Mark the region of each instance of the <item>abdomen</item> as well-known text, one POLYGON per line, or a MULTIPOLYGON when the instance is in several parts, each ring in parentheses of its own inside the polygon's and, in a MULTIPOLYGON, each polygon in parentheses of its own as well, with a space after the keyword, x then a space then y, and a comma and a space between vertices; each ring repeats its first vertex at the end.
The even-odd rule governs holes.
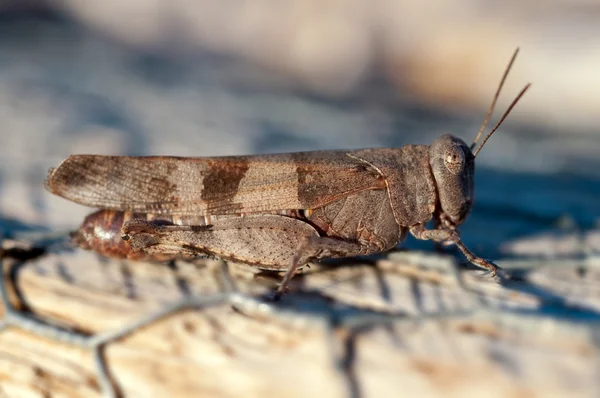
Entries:
MULTIPOLYGON (((140 219, 149 221, 155 218, 151 215, 107 210, 100 210, 87 216, 82 223, 77 231, 72 234, 72 240, 80 247, 87 250, 91 250, 107 257, 138 260, 165 261, 173 260, 177 256, 154 255, 150 256, 142 252, 136 252, 132 251, 128 243, 122 239, 122 235, 121 230, 123 223, 132 219, 140 219)), ((166 222, 174 222, 167 219, 166 222)))

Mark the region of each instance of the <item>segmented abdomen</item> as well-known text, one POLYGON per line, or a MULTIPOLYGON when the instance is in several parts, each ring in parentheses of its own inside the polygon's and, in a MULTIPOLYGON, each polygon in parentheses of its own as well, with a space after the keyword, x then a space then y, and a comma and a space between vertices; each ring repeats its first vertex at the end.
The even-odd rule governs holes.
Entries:
POLYGON ((127 242, 122 239, 121 229, 124 222, 134 219, 150 220, 154 218, 151 215, 107 210, 100 210, 87 216, 82 223, 78 230, 72 234, 72 240, 79 246, 84 249, 93 251, 105 256, 115 258, 124 258, 136 260, 169 261, 175 258, 172 256, 149 256, 142 252, 133 252, 127 242))

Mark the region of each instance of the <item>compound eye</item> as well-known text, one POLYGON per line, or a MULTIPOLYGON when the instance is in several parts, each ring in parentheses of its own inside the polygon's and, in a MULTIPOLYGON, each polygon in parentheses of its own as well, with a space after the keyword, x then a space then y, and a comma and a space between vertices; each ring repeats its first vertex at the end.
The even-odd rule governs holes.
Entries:
POLYGON ((465 161, 465 157, 462 148, 458 147, 459 146, 455 146, 450 149, 446 150, 444 157, 444 163, 447 169, 453 174, 458 175, 463 170, 465 161))

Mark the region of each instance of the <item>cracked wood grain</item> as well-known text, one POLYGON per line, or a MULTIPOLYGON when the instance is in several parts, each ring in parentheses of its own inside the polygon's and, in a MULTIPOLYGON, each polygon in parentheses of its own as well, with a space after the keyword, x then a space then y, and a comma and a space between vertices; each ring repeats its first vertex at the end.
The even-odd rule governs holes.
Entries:
MULTIPOLYGON (((332 397, 362 397, 395 396, 398 391, 418 396, 461 396, 495 390, 498 396, 547 395, 554 392, 586 397, 599 390, 594 376, 600 368, 597 360, 598 340, 590 328, 563 323, 549 316, 520 315, 553 304, 539 292, 505 286, 471 271, 462 271, 467 291, 454 279, 449 258, 426 255, 395 253, 377 263, 313 267, 291 283, 294 290, 281 303, 257 305, 243 299, 260 298, 277 284, 277 278, 246 266, 204 260, 195 264, 180 262, 175 268, 148 263, 106 261, 84 251, 59 251, 22 264, 15 279, 26 308, 36 314, 89 333, 114 330, 187 295, 212 296, 234 288, 241 300, 211 307, 183 311, 156 322, 106 347, 104 354, 112 376, 124 397, 265 396, 295 397, 325 394, 332 397), (434 319, 438 313, 449 315, 442 319, 434 319)), ((91 354, 83 349, 41 338, 15 328, 0 333, 0 383, 8 396, 101 397, 91 354)))

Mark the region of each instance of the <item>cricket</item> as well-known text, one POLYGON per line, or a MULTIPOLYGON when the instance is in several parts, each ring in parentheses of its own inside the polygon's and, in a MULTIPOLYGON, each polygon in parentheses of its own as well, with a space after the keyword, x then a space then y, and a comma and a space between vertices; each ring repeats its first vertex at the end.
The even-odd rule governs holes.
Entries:
POLYGON ((496 274, 497 266, 474 254, 462 242, 457 228, 467 219, 473 205, 475 161, 482 148, 531 85, 526 85, 515 98, 497 123, 479 144, 505 81, 518 53, 518 48, 509 62, 480 129, 470 146, 454 135, 442 135, 430 145, 407 145, 397 148, 319 151, 247 156, 205 157, 72 155, 49 172, 45 186, 50 192, 77 203, 99 209, 87 217, 72 237, 77 246, 111 257, 161 261, 210 255, 268 270, 286 272, 275 294, 278 298, 286 292, 289 282, 300 268, 320 259, 352 257, 389 251, 403 241, 408 233, 419 239, 455 245, 472 264, 496 274))

